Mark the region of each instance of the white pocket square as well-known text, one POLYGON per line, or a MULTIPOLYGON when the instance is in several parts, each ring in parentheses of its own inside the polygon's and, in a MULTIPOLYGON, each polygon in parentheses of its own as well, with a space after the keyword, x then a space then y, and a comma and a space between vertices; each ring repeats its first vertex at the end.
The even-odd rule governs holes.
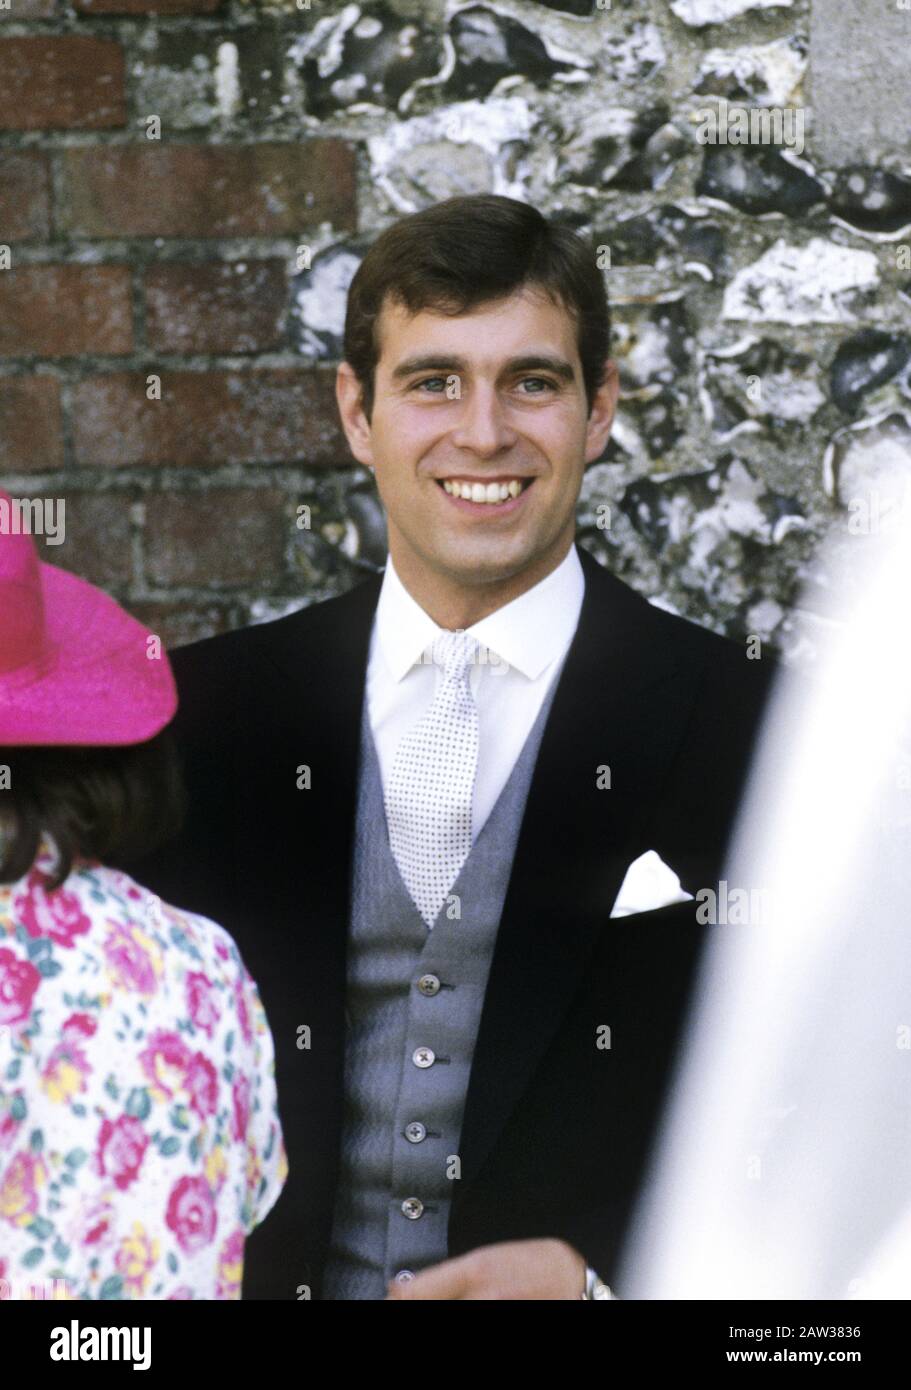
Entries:
POLYGON ((626 916, 663 907, 693 899, 693 895, 682 888, 678 877, 670 867, 664 863, 656 851, 649 850, 632 862, 628 868, 611 913, 611 918, 626 916))

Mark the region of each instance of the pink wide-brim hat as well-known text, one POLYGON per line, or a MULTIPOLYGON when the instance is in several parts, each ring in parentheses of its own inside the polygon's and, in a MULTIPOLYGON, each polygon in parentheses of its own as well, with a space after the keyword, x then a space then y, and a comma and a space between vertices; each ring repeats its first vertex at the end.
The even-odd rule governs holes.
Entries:
POLYGON ((8 494, 0 490, 0 746, 114 746, 146 742, 168 724, 177 710, 177 691, 168 657, 155 636, 110 597, 86 581, 40 559, 33 538, 3 523, 16 515, 8 494))

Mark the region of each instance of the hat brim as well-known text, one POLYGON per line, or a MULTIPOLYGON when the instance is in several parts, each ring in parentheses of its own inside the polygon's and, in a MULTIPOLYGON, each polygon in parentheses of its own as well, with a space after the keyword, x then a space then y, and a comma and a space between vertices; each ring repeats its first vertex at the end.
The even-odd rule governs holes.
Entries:
POLYGON ((0 746, 118 746, 146 742, 170 722, 177 710, 177 691, 169 661, 163 647, 158 652, 151 640, 155 636, 104 592, 80 578, 45 562, 41 564, 49 659, 41 673, 25 683, 0 678, 0 746))

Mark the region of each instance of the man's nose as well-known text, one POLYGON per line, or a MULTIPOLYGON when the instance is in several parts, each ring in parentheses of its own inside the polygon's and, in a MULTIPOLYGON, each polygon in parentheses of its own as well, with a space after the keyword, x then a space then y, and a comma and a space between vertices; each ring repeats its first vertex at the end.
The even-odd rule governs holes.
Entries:
POLYGON ((457 447, 465 449, 482 458, 494 456, 503 450, 511 447, 516 443, 517 433, 509 423, 507 409, 494 388, 475 384, 470 391, 463 393, 457 422, 452 434, 452 441, 457 447))

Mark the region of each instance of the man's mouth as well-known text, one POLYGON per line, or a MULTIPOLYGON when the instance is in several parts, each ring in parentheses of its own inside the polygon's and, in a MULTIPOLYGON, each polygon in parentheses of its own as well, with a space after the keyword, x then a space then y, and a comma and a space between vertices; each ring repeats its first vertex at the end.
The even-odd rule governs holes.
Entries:
POLYGON ((498 507, 510 503, 520 496, 533 482, 533 478, 506 477, 484 482, 463 478, 454 477, 437 479, 438 484, 452 497, 477 504, 498 507))

